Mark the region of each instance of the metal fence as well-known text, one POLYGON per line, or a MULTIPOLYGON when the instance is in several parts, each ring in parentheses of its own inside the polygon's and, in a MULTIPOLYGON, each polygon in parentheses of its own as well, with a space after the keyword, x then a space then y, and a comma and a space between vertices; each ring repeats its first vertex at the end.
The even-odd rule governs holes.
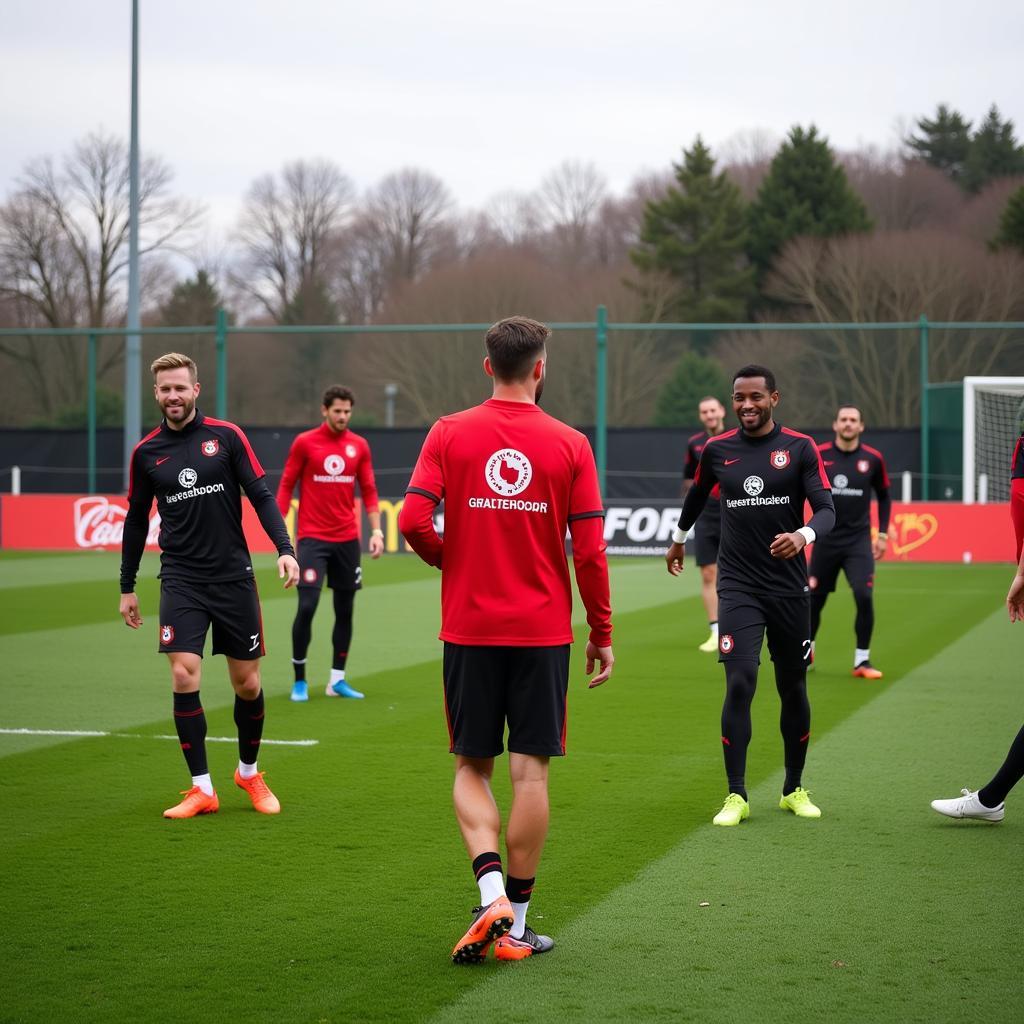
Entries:
MULTIPOLYGON (((958 485, 956 382, 968 374, 1024 374, 1024 323, 960 323, 917 321, 886 323, 745 323, 715 324, 614 322, 601 305, 591 321, 554 323, 544 404, 552 413, 573 424, 592 428, 602 483, 608 471, 608 427, 657 424, 663 391, 685 353, 698 353, 720 368, 723 378, 745 362, 765 363, 775 370, 784 397, 779 419, 800 429, 827 427, 838 404, 849 401, 863 407, 869 427, 920 427, 920 498, 948 497, 958 485)), ((490 391, 479 367, 486 324, 235 326, 220 312, 214 325, 141 328, 144 362, 173 347, 189 352, 200 365, 204 408, 247 425, 307 425, 316 420, 322 387, 337 380, 353 384, 358 394, 354 426, 428 425, 439 414, 479 402, 490 391)), ((96 430, 128 416, 123 406, 125 328, 0 329, 0 398, 5 426, 80 426, 86 430, 90 490, 97 479, 96 430)), ((143 424, 157 422, 156 406, 143 399, 143 424)), ((125 435, 122 473, 137 437, 125 435)), ((0 465, 0 484, 11 470, 0 465)))

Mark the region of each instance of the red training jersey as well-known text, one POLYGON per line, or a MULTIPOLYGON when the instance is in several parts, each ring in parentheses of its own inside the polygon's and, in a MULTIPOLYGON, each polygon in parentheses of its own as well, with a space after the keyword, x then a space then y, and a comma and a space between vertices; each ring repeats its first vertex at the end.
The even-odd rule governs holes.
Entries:
POLYGON ((577 580, 595 645, 611 644, 611 615, 602 522, 604 514, 593 453, 585 436, 530 403, 490 399, 479 406, 439 419, 430 430, 417 461, 400 518, 403 533, 421 556, 442 569, 442 640, 473 646, 555 646, 572 642, 572 596, 565 545, 566 531, 571 528, 577 580), (430 505, 444 500, 444 538, 439 540, 430 525, 430 505))
POLYGON ((369 445, 365 439, 349 430, 337 434, 325 423, 319 427, 299 434, 291 445, 277 494, 277 503, 283 517, 287 514, 296 482, 300 485, 296 539, 311 538, 332 542, 342 542, 356 539, 360 533, 355 513, 355 485, 357 481, 367 512, 377 512, 379 507, 369 445))

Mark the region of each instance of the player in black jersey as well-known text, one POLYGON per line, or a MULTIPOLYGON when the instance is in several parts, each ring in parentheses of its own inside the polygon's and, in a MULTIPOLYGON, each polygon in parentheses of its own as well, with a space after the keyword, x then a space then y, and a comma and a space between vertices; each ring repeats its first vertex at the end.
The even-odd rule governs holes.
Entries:
POLYGON ((1024 544, 1024 431, 1016 442, 1011 461, 1010 502, 1011 519, 1014 527, 1016 545, 1016 556, 1019 562, 1024 544))
POLYGON ((278 568, 287 588, 296 584, 299 571, 286 527, 264 478, 264 472, 243 432, 236 425, 204 416, 194 405, 200 390, 196 365, 190 357, 170 352, 152 363, 155 397, 164 417, 161 425, 135 446, 130 465, 129 508, 123 530, 120 613, 127 626, 137 630, 142 624, 135 583, 148 532, 150 510, 155 496, 160 517, 161 579, 159 650, 170 658, 175 724, 193 783, 182 802, 164 812, 167 818, 184 818, 217 811, 219 804, 208 769, 205 746, 206 722, 199 695, 202 655, 208 629, 212 624, 213 653, 227 656, 229 677, 236 694, 234 717, 238 728, 240 760, 234 778, 260 813, 277 814, 281 806, 256 769, 265 708, 258 661, 265 652, 260 606, 250 557, 242 528, 241 493, 243 489, 279 553, 278 568))
POLYGON ((835 517, 828 481, 816 447, 811 438, 776 424, 772 416, 780 396, 771 370, 751 364, 736 372, 731 403, 741 425, 707 441, 666 557, 669 574, 677 575, 683 570, 685 533, 696 520, 716 483, 721 490, 722 532, 718 564, 719 624, 719 659, 725 666, 726 694, 722 715, 722 739, 730 794, 713 823, 734 826, 749 816, 745 778, 746 751, 751 737, 751 704, 756 686, 762 645, 766 635, 781 703, 781 729, 784 741, 786 777, 779 806, 801 817, 816 818, 821 814, 801 785, 810 731, 810 710, 806 689, 806 669, 810 651, 809 586, 803 548, 833 528, 835 517), (804 501, 811 504, 812 519, 803 525, 804 501))
MULTIPOLYGON (((696 563, 701 573, 701 592, 709 622, 710 636, 697 648, 707 654, 718 649, 718 634, 717 564, 721 525, 718 489, 714 488, 694 528, 696 563)), ((700 400, 698 411, 699 417, 705 429, 688 438, 684 470, 684 497, 692 483, 702 451, 708 439, 724 432, 725 407, 716 397, 708 396, 700 400)))
POLYGON ((818 447, 832 487, 832 495, 836 510, 836 526, 828 536, 813 546, 810 564, 812 661, 816 655, 815 640, 820 624, 821 614, 830 593, 834 591, 840 570, 844 572, 852 589, 856 606, 855 630, 856 642, 852 674, 859 678, 880 679, 884 674, 870 663, 870 646, 874 623, 873 589, 875 561, 884 557, 891 509, 890 485, 883 455, 860 441, 865 426, 858 407, 848 405, 838 409, 833 426, 835 440, 818 447), (872 542, 870 520, 872 492, 877 495, 879 526, 876 538, 872 542))

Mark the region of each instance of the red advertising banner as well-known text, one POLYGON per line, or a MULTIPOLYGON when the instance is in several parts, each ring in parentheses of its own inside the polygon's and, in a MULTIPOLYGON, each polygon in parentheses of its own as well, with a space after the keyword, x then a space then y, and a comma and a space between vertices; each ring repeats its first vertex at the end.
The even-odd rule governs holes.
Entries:
MULTIPOLYGON (((967 506, 957 503, 895 503, 893 507, 886 560, 925 562, 1014 562, 1014 535, 1007 503, 967 506)), ((90 549, 119 550, 127 507, 125 497, 112 495, 0 495, 0 548, 65 550, 90 549)), ((638 550, 648 554, 667 546, 675 516, 665 516, 661 508, 612 504, 606 522, 606 536, 618 524, 624 532, 633 520, 654 523, 654 536, 642 538, 649 546, 638 550), (664 520, 666 524, 664 539, 656 527, 664 520)), ((243 526, 251 552, 274 552, 249 503, 243 499, 243 526)), ((395 526, 399 504, 382 501, 389 551, 403 550, 395 526)), ((153 509, 147 546, 156 549, 160 520, 153 509)))

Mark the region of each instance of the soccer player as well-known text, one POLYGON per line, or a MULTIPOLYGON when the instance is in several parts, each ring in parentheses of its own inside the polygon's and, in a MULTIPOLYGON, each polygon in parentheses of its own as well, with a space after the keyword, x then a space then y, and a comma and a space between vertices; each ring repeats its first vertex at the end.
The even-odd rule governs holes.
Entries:
POLYGON ((212 624, 213 654, 225 654, 230 682, 235 690, 234 719, 238 729, 239 763, 233 779, 260 813, 277 814, 281 805, 256 767, 264 723, 264 698, 260 677, 260 659, 265 653, 260 603, 242 524, 241 490, 245 492, 278 552, 278 571, 287 589, 297 582, 298 567, 287 531, 264 479, 264 472, 244 433, 234 424, 204 416, 195 405, 200 391, 196 363, 188 356, 169 352, 152 363, 155 396, 164 418, 160 426, 138 442, 131 456, 127 514, 123 528, 120 613, 128 627, 138 630, 143 622, 134 585, 148 534, 150 510, 155 496, 160 517, 161 578, 159 651, 168 657, 172 679, 174 722, 193 784, 179 804, 164 811, 165 818, 188 818, 217 811, 220 804, 209 773, 205 744, 207 725, 200 697, 202 655, 208 630, 212 624))
POLYGON ((874 623, 873 593, 875 560, 883 558, 887 547, 887 533, 891 510, 890 485, 883 456, 879 451, 862 443, 860 438, 865 428, 860 410, 851 404, 838 408, 833 425, 836 440, 818 446, 831 485, 837 523, 831 533, 814 545, 810 562, 812 663, 815 655, 815 640, 820 624, 821 614, 830 593, 834 591, 840 570, 844 572, 853 592, 856 607, 855 628, 856 644, 853 661, 852 676, 873 680, 881 679, 884 674, 870 663, 870 646, 874 623), (877 495, 879 527, 875 540, 871 539, 870 512, 872 491, 877 495))
POLYGON ((821 813, 801 784, 810 732, 810 709, 806 688, 806 668, 810 650, 810 621, 806 559, 799 557, 805 545, 828 533, 836 521, 827 478, 814 442, 808 437, 775 423, 773 414, 780 398, 773 373, 761 365, 746 365, 734 376, 732 405, 741 425, 707 440, 665 559, 670 574, 677 575, 683 570, 685 533, 696 521, 716 483, 721 491, 722 533, 719 554, 719 659, 725 667, 726 693, 722 714, 722 738, 729 792, 721 811, 713 819, 715 825, 734 826, 750 816, 745 780, 746 751, 751 737, 751 703, 754 695, 763 640, 766 636, 780 699, 786 775, 779 807, 803 818, 819 818, 821 813), (811 504, 812 518, 803 525, 804 501, 811 504))
POLYGON ((355 592, 361 588, 359 528, 355 511, 355 485, 358 480, 371 528, 369 548, 372 559, 380 558, 384 548, 376 488, 369 445, 364 438, 348 429, 355 399, 351 389, 335 384, 324 391, 321 410, 324 422, 318 428, 298 434, 291 446, 277 494, 277 503, 282 516, 287 515, 296 483, 301 485, 296 533, 299 565, 298 606, 292 629, 294 681, 290 699, 307 702, 306 662, 313 621, 325 579, 332 590, 335 618, 332 636, 332 665, 325 692, 327 697, 364 698, 346 680, 346 662, 351 646, 355 592))
MULTIPOLYGON (((1003 764, 987 785, 976 791, 964 787, 959 798, 932 800, 931 808, 944 815, 955 818, 971 818, 993 821, 1002 821, 1005 813, 1004 801, 1009 792, 1024 776, 1024 726, 1013 741, 1003 764)), ((1018 566, 1006 598, 1010 621, 1024 621, 1024 495, 1024 433, 1014 448, 1011 470, 1011 518, 1014 528, 1018 566)))
POLYGON ((612 673, 611 617, 601 498, 593 454, 585 437, 539 409, 545 376, 547 326, 518 315, 495 324, 486 332, 484 370, 493 380, 493 397, 479 406, 437 420, 424 441, 399 518, 400 531, 424 561, 441 569, 443 684, 451 751, 455 756, 454 803, 457 820, 479 886, 481 907, 476 908, 474 922, 451 951, 454 963, 481 963, 493 942, 497 959, 514 961, 551 950, 554 942, 526 925, 526 915, 548 826, 548 759, 565 754, 572 597, 564 543, 567 529, 571 534, 575 576, 590 628, 585 661, 591 689, 605 682, 612 673), (501 816, 490 787, 495 757, 502 753, 506 722, 513 797, 506 828, 508 876, 504 881, 499 846, 501 816), (446 503, 444 540, 433 530, 433 512, 440 501, 446 503))
MULTIPOLYGON (((702 599, 709 619, 709 637, 697 647, 701 652, 710 653, 718 649, 718 618, 717 565, 721 526, 719 492, 717 486, 712 491, 694 529, 696 563, 700 570, 702 599)), ((684 497, 691 486, 703 448, 709 439, 724 432, 725 407, 716 397, 708 396, 700 400, 698 411, 704 429, 688 438, 684 470, 684 497)))

